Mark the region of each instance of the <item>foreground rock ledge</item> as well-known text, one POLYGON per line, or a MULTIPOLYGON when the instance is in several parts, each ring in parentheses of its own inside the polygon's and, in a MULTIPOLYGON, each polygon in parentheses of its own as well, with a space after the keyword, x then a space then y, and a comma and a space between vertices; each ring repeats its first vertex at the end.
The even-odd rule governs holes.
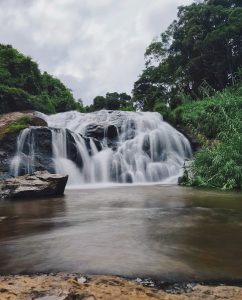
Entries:
POLYGON ((31 197, 52 196, 58 196, 63 195, 68 178, 68 175, 55 174, 51 174, 46 171, 37 171, 37 172, 9 179, 3 180, 0 183, 0 198, 27 198, 31 197))
POLYGON ((226 299, 235 300, 242 299, 242 288, 233 286, 212 286, 194 285, 187 291, 182 290, 177 294, 172 294, 172 291, 167 292, 153 288, 144 287, 136 282, 113 276, 89 276, 87 277, 75 274, 66 274, 63 273, 55 275, 9 276, 0 276, 0 300, 28 300, 32 299, 39 300, 100 300, 145 300, 149 299, 176 300, 184 300, 191 299, 196 300, 201 299, 205 300, 218 299, 226 299))

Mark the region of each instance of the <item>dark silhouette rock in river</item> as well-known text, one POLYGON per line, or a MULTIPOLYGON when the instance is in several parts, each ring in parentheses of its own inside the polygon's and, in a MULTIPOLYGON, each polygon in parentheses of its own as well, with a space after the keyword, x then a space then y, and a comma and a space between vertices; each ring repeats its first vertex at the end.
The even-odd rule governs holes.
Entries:
POLYGON ((0 181, 0 198, 27 198, 31 197, 52 196, 58 196, 63 195, 68 178, 68 175, 56 174, 51 174, 46 171, 37 171, 35 173, 4 180, 0 181))

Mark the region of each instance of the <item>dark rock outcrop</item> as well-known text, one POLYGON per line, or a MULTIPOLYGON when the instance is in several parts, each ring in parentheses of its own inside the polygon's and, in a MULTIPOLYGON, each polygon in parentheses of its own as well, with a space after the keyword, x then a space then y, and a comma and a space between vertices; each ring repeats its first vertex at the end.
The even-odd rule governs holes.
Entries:
MULTIPOLYGON (((47 126, 46 121, 35 115, 35 112, 29 111, 24 112, 14 112, 5 114, 0 117, 0 178, 6 178, 10 177, 9 170, 10 163, 12 158, 15 154, 17 146, 17 138, 22 128, 15 127, 16 129, 11 128, 11 125, 18 124, 19 120, 23 117, 28 116, 27 120, 26 127, 31 126, 47 126)), ((40 144, 42 141, 39 140, 40 144)))
MULTIPOLYGON (((73 137, 72 132, 68 129, 66 129, 67 145, 67 158, 73 161, 80 167, 84 166, 83 165, 82 157, 81 157, 77 148, 77 145, 74 138, 73 137)), ((96 147, 98 151, 102 150, 101 142, 97 139, 84 136, 81 134, 78 135, 80 136, 83 141, 90 156, 92 154, 91 143, 90 145, 91 141, 92 140, 96 147)), ((56 130, 60 130, 58 129, 53 129, 56 130)))
POLYGON ((0 198, 25 198, 47 196, 58 196, 63 195, 68 178, 68 175, 55 174, 51 174, 46 171, 39 171, 32 174, 28 174, 23 176, 19 176, 14 178, 3 180, 0 183, 0 198))
MULTIPOLYGON (((96 145, 105 139, 108 146, 108 147, 115 148, 117 143, 118 139, 119 128, 112 124, 107 126, 105 125, 96 124, 92 123, 94 124, 89 124, 86 129, 85 136, 88 137, 89 137, 96 141, 96 145)), ((97 148, 99 149, 98 145, 97 148)))
POLYGON ((24 144, 23 151, 22 160, 23 164, 22 165, 22 169, 20 169, 19 175, 23 175, 27 173, 24 167, 27 164, 24 162, 30 160, 32 148, 34 150, 34 159, 31 160, 31 168, 29 172, 48 170, 50 173, 54 173, 54 169, 52 155, 53 155, 52 150, 52 135, 51 130, 47 127, 31 127, 31 129, 29 132, 24 144))

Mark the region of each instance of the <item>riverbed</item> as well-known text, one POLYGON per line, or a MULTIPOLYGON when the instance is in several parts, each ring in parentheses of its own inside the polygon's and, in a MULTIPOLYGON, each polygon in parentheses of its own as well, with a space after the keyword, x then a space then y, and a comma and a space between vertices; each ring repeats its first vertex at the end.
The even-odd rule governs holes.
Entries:
POLYGON ((127 277, 156 278, 166 281, 238 281, 242 279, 242 195, 238 193, 200 190, 167 185, 143 186, 133 186, 132 185, 100 188, 72 189, 66 190, 65 197, 55 198, 8 201, 1 201, 0 206, 0 274, 67 272, 87 274, 109 274, 127 277))

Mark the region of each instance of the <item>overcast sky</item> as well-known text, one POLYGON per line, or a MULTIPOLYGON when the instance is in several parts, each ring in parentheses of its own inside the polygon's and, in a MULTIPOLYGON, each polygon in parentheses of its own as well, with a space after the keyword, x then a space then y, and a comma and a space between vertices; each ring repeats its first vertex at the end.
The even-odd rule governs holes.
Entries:
POLYGON ((20 51, 30 56, 39 64, 40 68, 59 78, 73 91, 75 98, 82 98, 85 104, 90 104, 96 95, 104 95, 108 92, 131 92, 133 84, 144 67, 144 53, 151 40, 165 30, 177 14, 177 6, 189 4, 193 0, 0 0, 0 42, 11 44, 20 51))

